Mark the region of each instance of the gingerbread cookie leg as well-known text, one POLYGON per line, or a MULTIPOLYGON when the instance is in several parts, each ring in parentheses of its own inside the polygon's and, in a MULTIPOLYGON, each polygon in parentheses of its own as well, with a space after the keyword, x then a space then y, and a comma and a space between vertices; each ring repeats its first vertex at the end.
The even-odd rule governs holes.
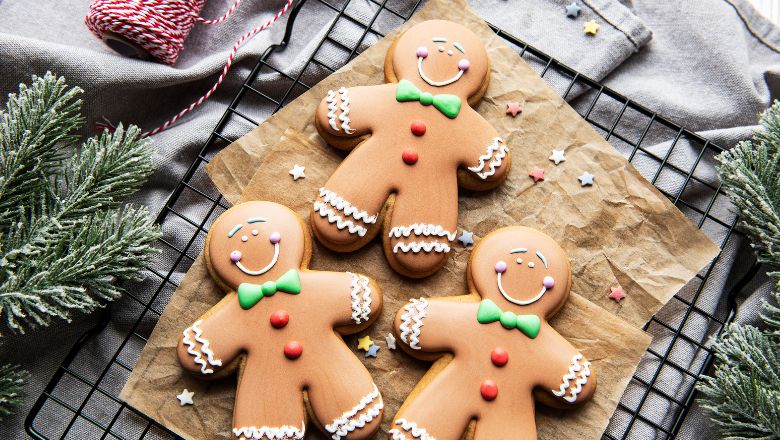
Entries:
POLYGON ((360 361, 352 356, 350 350, 340 341, 328 341, 316 349, 330 352, 328 356, 333 356, 335 351, 341 351, 344 359, 351 359, 346 363, 342 363, 336 368, 328 369, 323 366, 315 373, 307 387, 311 410, 325 432, 332 440, 353 439, 366 439, 372 437, 381 423, 384 405, 382 398, 370 375, 360 361))
POLYGON ((387 214, 391 220, 385 224, 385 233, 383 238, 385 254, 392 268, 398 272, 409 277, 418 278, 430 275, 436 271, 444 264, 457 236, 457 186, 454 178, 448 179, 443 178, 430 183, 430 187, 425 189, 419 188, 412 189, 397 194, 387 214))

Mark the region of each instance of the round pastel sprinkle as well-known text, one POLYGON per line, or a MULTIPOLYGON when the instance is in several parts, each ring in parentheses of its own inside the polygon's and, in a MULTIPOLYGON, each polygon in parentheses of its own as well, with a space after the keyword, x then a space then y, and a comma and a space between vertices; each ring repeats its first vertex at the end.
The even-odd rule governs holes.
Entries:
POLYGON ((549 289, 553 287, 555 283, 554 278, 550 276, 546 276, 543 280, 543 284, 545 288, 549 289))
POLYGON ((297 359, 301 356, 303 349, 302 345, 296 341, 288 341, 284 346, 284 354, 288 359, 293 360, 297 359))
POLYGON ((453 51, 452 50, 448 50, 447 53, 450 57, 451 56, 453 55, 453 51))
POLYGON ((243 242, 244 242, 248 241, 248 237, 246 235, 242 235, 241 240, 243 242))
POLYGON ((528 262, 528 266, 529 268, 533 268, 535 267, 535 263, 532 261, 530 262, 528 262))
POLYGON ((417 48, 416 52, 416 56, 418 57, 425 58, 428 56, 429 52, 428 53, 428 48, 424 46, 421 46, 417 48))
POLYGON ((410 165, 414 165, 419 160, 419 156, 417 152, 412 148, 406 148, 402 153, 402 159, 405 164, 410 165))
POLYGON ((522 258, 517 258, 516 260, 517 264, 522 264, 523 261, 522 258))
POLYGON ((509 357, 508 353, 504 348, 500 347, 495 347, 491 352, 491 362, 495 365, 499 367, 505 366, 508 362, 509 357))
POLYGON ((494 380, 487 379, 481 384, 480 388, 480 392, 483 398, 487 401, 492 401, 496 398, 498 394, 498 390, 497 385, 494 380))
POLYGON ((253 236, 257 236, 259 233, 260 232, 256 229, 253 229, 251 232, 251 233, 253 236))
POLYGON ((270 322, 273 328, 279 329, 284 327, 288 324, 289 320, 289 314, 284 310, 280 309, 272 313, 270 317, 270 322))
POLYGON ((464 58, 465 59, 461 59, 458 63, 458 68, 463 71, 465 71, 469 69, 470 67, 470 62, 469 60, 464 58))
POLYGON ((506 271, 507 267, 507 266, 506 262, 502 261, 498 261, 495 266, 495 271, 498 273, 502 273, 506 271))
POLYGON ((230 259, 232 262, 236 262, 240 261, 242 257, 242 253, 240 251, 236 250, 235 250, 230 253, 230 259))
POLYGON ((438 48, 437 48, 439 52, 444 52, 445 48, 442 46, 438 46, 438 48))
POLYGON ((269 241, 273 244, 277 244, 281 240, 281 236, 279 232, 272 232, 269 236, 269 241))

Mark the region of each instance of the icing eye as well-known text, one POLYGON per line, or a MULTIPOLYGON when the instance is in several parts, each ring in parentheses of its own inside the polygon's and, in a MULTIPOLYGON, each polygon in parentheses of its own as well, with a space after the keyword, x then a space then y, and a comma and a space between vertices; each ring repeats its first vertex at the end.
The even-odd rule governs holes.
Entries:
POLYGON ((428 48, 424 46, 421 46, 417 48, 416 52, 416 56, 418 57, 425 58, 428 56, 429 52, 428 53, 428 48))
POLYGON ((438 48, 437 48, 439 52, 444 52, 445 50, 446 49, 442 46, 438 46, 438 48))
POLYGON ((253 236, 257 236, 259 233, 259 231, 255 229, 254 228, 251 232, 251 233, 253 236))
POLYGON ((458 68, 463 71, 465 71, 469 69, 470 67, 470 62, 469 60, 464 58, 465 59, 461 59, 458 63, 458 68))
POLYGON ((447 53, 450 57, 451 56, 453 55, 453 51, 452 50, 448 50, 447 53))
POLYGON ((546 276, 543 280, 543 284, 545 288, 549 289, 553 287, 555 283, 554 278, 550 276, 546 276))
POLYGON ((507 266, 506 262, 502 261, 498 261, 495 266, 495 271, 498 273, 502 273, 506 271, 507 267, 507 266))
POLYGON ((529 261, 531 262, 528 262, 528 266, 529 268, 533 268, 535 267, 535 263, 533 261, 529 261))
POLYGON ((522 264, 523 262, 522 258, 517 258, 516 260, 517 264, 522 264))
POLYGON ((248 241, 248 237, 245 235, 244 234, 241 238, 241 241, 244 242, 248 241))
POLYGON ((273 244, 277 244, 281 239, 281 236, 279 232, 272 232, 269 237, 269 241, 273 244))
POLYGON ((231 252, 230 256, 230 260, 235 263, 236 262, 240 261, 242 257, 242 253, 240 251, 236 250, 235 250, 231 252))

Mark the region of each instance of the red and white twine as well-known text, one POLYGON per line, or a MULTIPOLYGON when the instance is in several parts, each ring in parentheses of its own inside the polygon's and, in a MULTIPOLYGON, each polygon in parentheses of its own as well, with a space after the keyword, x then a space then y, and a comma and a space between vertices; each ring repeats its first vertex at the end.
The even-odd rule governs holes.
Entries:
MULTIPOLYGON (((175 64, 183 48, 185 40, 196 23, 217 24, 226 21, 242 1, 237 0, 222 17, 211 20, 200 17, 200 12, 207 0, 93 0, 90 4, 88 13, 85 19, 86 25, 95 35, 101 38, 108 33, 118 34, 141 47, 157 60, 170 65, 175 64)), ((220 75, 212 87, 202 96, 158 127, 142 134, 144 136, 154 135, 168 128, 182 117, 207 100, 219 87, 230 69, 238 49, 258 33, 268 28, 282 16, 291 6, 293 0, 286 0, 284 7, 265 23, 252 29, 241 36, 233 46, 220 75)), ((97 128, 111 128, 109 124, 99 124, 97 128)))

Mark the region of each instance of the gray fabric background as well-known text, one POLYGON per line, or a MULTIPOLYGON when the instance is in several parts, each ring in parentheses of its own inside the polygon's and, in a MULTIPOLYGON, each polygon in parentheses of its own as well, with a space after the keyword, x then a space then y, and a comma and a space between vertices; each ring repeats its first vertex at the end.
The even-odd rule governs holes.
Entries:
MULTIPOLYGON (((471 0, 472 6, 487 20, 654 111, 726 147, 751 135, 759 114, 780 93, 780 30, 764 19, 742 0, 651 1, 583 0, 583 15, 575 21, 565 17, 562 0, 471 0), (584 37, 581 24, 594 17, 602 26, 597 38, 584 37)), ((227 22, 216 26, 196 26, 176 67, 121 58, 92 36, 82 22, 88 0, 0 0, 0 97, 16 90, 18 83, 49 70, 67 77, 69 84, 84 87, 85 135, 100 116, 152 128, 201 94, 213 83, 235 38, 275 13, 282 1, 246 1, 227 22)), ((222 88, 204 105, 173 128, 154 137, 157 170, 143 190, 132 200, 158 211, 199 150, 260 53, 283 33, 284 22, 259 35, 240 52, 236 63, 222 88)), ((27 404, 0 427, 1 438, 24 438, 22 424, 27 412, 75 340, 100 317, 77 315, 70 325, 59 323, 23 336, 9 334, 0 339, 0 360, 21 363, 34 374, 26 388, 27 404)), ((297 20, 291 45, 274 60, 289 73, 298 72, 331 22, 334 13, 316 0, 309 0, 297 20)), ((696 304, 707 313, 724 314, 724 295, 752 260, 749 248, 739 238, 730 241, 696 304)), ((115 338, 124 334, 138 315, 131 302, 122 300, 112 306, 112 323, 85 351, 79 368, 100 370, 116 349, 115 338)), ((772 288, 764 278, 754 281, 740 297, 739 322, 756 322, 759 299, 772 288)), ((710 422, 695 407, 680 432, 680 438, 715 438, 710 422)), ((691 386, 690 378, 671 368, 663 369, 657 386, 673 396, 684 395, 691 386)), ((652 394, 642 408, 643 417, 666 426, 674 422, 668 402, 652 394)), ((686 369, 700 364, 704 355, 693 346, 677 343, 669 358, 686 369)), ((715 331, 700 314, 692 314, 683 325, 686 336, 705 342, 715 331)), ((642 144, 649 151, 664 155, 676 133, 653 128, 642 144)), ((697 148, 680 140, 669 159, 686 170, 696 158, 697 148)), ((654 350, 664 354, 672 335, 661 326, 651 325, 654 350)), ((684 307, 674 300, 658 314, 666 322, 679 324, 684 307)), ((351 0, 349 10, 359 17, 371 17, 377 6, 367 0, 351 0)), ((695 175, 711 182, 718 182, 711 156, 703 157, 695 175)), ((648 120, 627 113, 619 128, 627 133, 641 131, 648 120)), ((279 75, 262 74, 257 83, 270 92, 286 89, 279 75)), ((586 90, 574 89, 568 98, 576 108, 587 108, 594 95, 586 90)), ((221 15, 233 0, 210 0, 202 14, 209 18, 221 15)), ((615 112, 614 104, 595 105, 591 118, 609 121, 615 112)), ((205 209, 192 199, 182 198, 176 209, 196 216, 205 209)), ((637 406, 643 387, 630 386, 622 402, 631 409, 637 406)), ((657 163, 637 157, 634 164, 647 178, 655 175, 657 163)), ((384 13, 374 25, 385 33, 400 24, 396 18, 384 13)), ((654 438, 659 434, 639 421, 629 438, 654 438)), ((231 122, 226 131, 233 140, 252 128, 250 123, 231 122)), ((261 121, 272 109, 250 103, 242 110, 261 121)), ((342 39, 357 41, 361 29, 344 26, 334 30, 342 39)), ((661 175, 658 184, 672 192, 680 186, 680 177, 661 175)), ((56 434, 64 421, 47 413, 40 423, 56 434)), ((617 412, 609 431, 618 436, 625 427, 626 413, 617 412)), ((650 375, 657 367, 657 359, 649 355, 640 367, 639 376, 650 375)), ((685 197, 694 203, 708 200, 708 192, 694 188, 685 197)), ((334 65, 344 60, 337 50, 321 53, 319 58, 334 65)), ((727 204, 718 202, 713 215, 725 219, 733 218, 727 204)), ((411 0, 392 0, 387 5, 399 11, 408 10, 411 0)), ((726 232, 705 223, 705 229, 715 240, 726 232)), ((569 82, 554 76, 547 78, 559 90, 569 82)), ((122 379, 103 384, 118 393, 122 379)), ((360 43, 363 49, 377 40, 371 34, 360 43)), ((696 286, 684 289, 680 296, 690 298, 696 286)), ((95 438, 87 426, 82 432, 81 438, 95 438)), ((613 145, 622 150, 628 147, 613 138, 613 145)), ((65 388, 64 396, 79 394, 65 388)))

